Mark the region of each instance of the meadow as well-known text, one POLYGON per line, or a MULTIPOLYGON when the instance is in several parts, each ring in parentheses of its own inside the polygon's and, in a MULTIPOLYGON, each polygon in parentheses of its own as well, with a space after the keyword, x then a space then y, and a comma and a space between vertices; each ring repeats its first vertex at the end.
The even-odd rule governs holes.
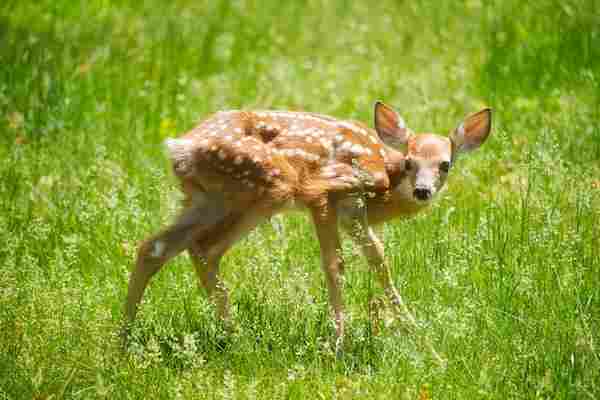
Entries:
POLYGON ((600 6, 599 0, 336 1, 216 0, 133 1, 3 0, 0 9, 0 399, 124 398, 349 399, 594 399, 600 397, 600 6), (305 216, 294 214, 262 225, 226 255, 221 270, 232 296, 232 330, 226 331, 198 286, 188 257, 175 258, 150 284, 126 351, 119 340, 128 277, 139 241, 172 219, 181 199, 161 142, 188 129, 211 112, 228 108, 305 110, 371 122, 373 102, 380 99, 395 106, 414 130, 447 133, 467 114, 488 105, 494 109, 493 135, 481 149, 462 160, 449 176, 449 189, 429 211, 411 220, 390 222, 380 228, 394 280, 438 351, 449 361, 442 369, 387 310, 371 319, 366 299, 381 292, 356 247, 345 240, 343 251, 347 264, 345 295, 348 315, 345 355, 338 359, 333 352, 334 329, 327 308, 327 295, 315 235, 305 216))

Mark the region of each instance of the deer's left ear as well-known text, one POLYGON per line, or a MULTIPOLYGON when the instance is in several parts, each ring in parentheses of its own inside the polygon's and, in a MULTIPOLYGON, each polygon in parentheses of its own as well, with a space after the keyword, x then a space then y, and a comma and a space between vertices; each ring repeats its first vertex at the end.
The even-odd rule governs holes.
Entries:
POLYGON ((393 109, 389 106, 378 100, 375 105, 375 128, 379 136, 383 142, 392 147, 400 147, 404 145, 408 142, 411 133, 401 116, 393 109))
POLYGON ((451 133, 450 138, 452 145, 454 156, 459 153, 471 151, 476 149, 482 145, 486 140, 491 130, 492 114, 492 109, 486 108, 474 114, 467 116, 461 124, 451 133))

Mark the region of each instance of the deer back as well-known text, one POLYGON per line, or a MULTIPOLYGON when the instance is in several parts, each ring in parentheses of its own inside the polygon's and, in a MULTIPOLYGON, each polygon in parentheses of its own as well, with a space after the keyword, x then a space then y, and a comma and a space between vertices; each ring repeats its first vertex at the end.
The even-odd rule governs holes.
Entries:
POLYGON ((383 144, 375 131, 358 122, 345 121, 318 114, 300 112, 272 111, 256 112, 230 111, 215 114, 178 139, 168 139, 166 143, 170 153, 175 173, 187 186, 196 186, 205 191, 220 191, 241 194, 249 192, 257 196, 267 193, 277 200, 292 199, 307 203, 315 201, 324 195, 364 190, 375 196, 389 189, 389 179, 385 169, 389 151, 383 144))

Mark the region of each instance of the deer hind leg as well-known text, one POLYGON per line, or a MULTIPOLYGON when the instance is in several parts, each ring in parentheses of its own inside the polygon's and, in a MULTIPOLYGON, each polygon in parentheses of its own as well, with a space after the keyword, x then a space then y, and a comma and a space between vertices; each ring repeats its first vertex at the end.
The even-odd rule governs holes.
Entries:
POLYGON ((329 301, 334 313, 336 332, 336 351, 337 355, 341 355, 344 332, 344 310, 342 292, 344 268, 344 264, 341 255, 341 246, 337 224, 337 210, 328 201, 325 205, 312 208, 311 213, 320 246, 322 267, 326 280, 329 296, 329 301))
POLYGON ((222 220, 219 224, 202 235, 195 238, 188 248, 189 253, 201 286, 205 289, 208 296, 215 304, 218 316, 227 322, 229 317, 228 289, 218 275, 220 260, 229 249, 239 240, 245 236, 262 221, 268 218, 278 211, 278 207, 273 207, 259 203, 250 206, 242 213, 233 214, 222 220))
POLYGON ((201 204, 195 204, 185 209, 176 220, 176 222, 159 233, 144 241, 139 248, 135 266, 130 276, 126 306, 126 316, 129 323, 134 320, 137 312, 138 305, 150 280, 162 267, 165 263, 188 247, 199 230, 201 231, 221 220, 224 212, 219 202, 212 201, 201 204))
POLYGON ((229 319, 229 305, 228 301, 229 295, 228 291, 224 283, 218 275, 219 269, 219 263, 214 260, 210 262, 206 259, 200 246, 196 245, 191 245, 188 251, 191 260, 199 282, 199 286, 205 290, 208 297, 214 303, 216 307, 218 317, 225 321, 229 319))
POLYGON ((225 230, 239 219, 239 215, 231 215, 209 230, 195 237, 187 250, 198 278, 199 287, 204 289, 208 297, 216 305, 217 314, 222 320, 227 321, 229 316, 228 291, 224 283, 219 276, 219 265, 220 258, 214 257, 209 259, 207 255, 210 242, 221 232, 225 230))

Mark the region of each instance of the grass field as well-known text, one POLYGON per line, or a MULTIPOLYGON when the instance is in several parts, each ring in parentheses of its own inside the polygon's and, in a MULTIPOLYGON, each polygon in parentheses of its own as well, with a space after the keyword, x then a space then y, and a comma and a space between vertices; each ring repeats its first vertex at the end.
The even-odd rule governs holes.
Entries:
POLYGON ((600 399, 600 4, 599 0, 481 1, 216 0, 138 1, 4 0, 0 5, 0 379, 0 399, 122 398, 451 399, 491 398, 600 399), (211 111, 230 108, 275 108, 302 109, 371 122, 375 99, 395 105, 414 130, 447 133, 467 114, 488 105, 496 110, 492 138, 451 173, 449 189, 430 211, 411 220, 391 222, 381 228, 395 281, 448 366, 442 370, 386 312, 381 322, 368 319, 367 297, 380 291, 354 245, 344 243, 347 272, 345 295, 349 315, 345 356, 337 360, 332 348, 334 329, 327 310, 327 297, 314 233, 302 214, 261 226, 227 255, 221 270, 233 296, 233 330, 226 334, 198 286, 188 258, 180 256, 150 283, 128 351, 122 351, 118 337, 129 272, 138 242, 174 217, 180 197, 160 142, 191 127, 211 111))

